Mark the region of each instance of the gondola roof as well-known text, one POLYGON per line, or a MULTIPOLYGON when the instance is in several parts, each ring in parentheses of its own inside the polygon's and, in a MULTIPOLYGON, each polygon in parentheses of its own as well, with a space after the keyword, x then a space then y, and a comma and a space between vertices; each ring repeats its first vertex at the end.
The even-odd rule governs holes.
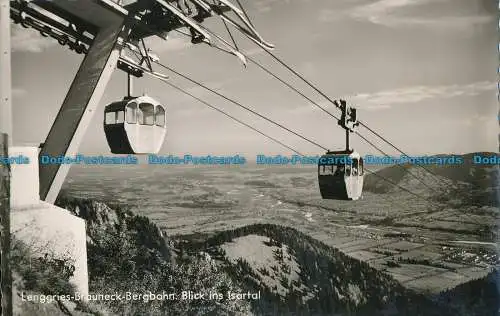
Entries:
POLYGON ((122 100, 111 103, 105 107, 105 112, 110 112, 119 111, 124 109, 126 105, 132 101, 136 101, 138 104, 145 103, 149 103, 155 105, 159 105, 163 107, 165 107, 158 102, 158 101, 146 95, 142 95, 144 96, 134 97, 126 97, 122 100))

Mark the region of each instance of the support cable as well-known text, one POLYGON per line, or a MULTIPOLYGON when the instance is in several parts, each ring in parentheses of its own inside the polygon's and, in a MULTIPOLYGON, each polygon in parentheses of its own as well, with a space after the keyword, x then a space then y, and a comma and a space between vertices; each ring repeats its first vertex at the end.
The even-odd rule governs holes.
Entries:
MULTIPOLYGON (((246 56, 247 60, 248 60, 254 64, 262 70, 301 96, 314 105, 333 118, 339 121, 339 118, 326 109, 299 90, 275 74, 253 58, 249 56, 246 56)), ((389 157, 390 156, 358 132, 355 132, 358 136, 385 156, 389 157)), ((432 190, 432 188, 427 184, 419 177, 417 176, 409 170, 400 165, 397 165, 426 187, 432 190)), ((180 31, 178 31, 182 34, 187 35, 180 31)), ((229 34, 231 34, 230 30, 228 29, 229 34)))
MULTIPOLYGON (((331 103, 335 105, 335 102, 327 95, 318 88, 312 83, 299 73, 277 56, 269 50, 262 46, 260 46, 264 51, 280 64, 286 68, 310 87, 331 103)), ((403 155, 408 156, 407 154, 397 147, 391 142, 384 137, 379 133, 368 127, 367 124, 360 121, 359 123, 373 134, 381 139, 399 152, 403 155)), ((437 180, 443 184, 448 185, 442 179, 438 177, 438 175, 433 172, 429 169, 421 165, 417 165, 425 170, 433 176, 437 180)), ((247 34, 243 33, 245 36, 249 37, 247 34)))
MULTIPOLYGON (((254 59, 250 57, 246 58, 253 63, 261 69, 291 89, 316 106, 335 119, 338 120, 340 119, 313 100, 281 78, 269 70, 264 66, 254 59)), ((383 151, 378 147, 358 132, 356 132, 357 135, 370 145, 380 152, 386 156, 389 155, 383 151)), ((397 165, 426 187, 432 190, 432 188, 428 185, 421 179, 411 172, 400 165, 397 165)), ((159 63, 159 65, 196 84, 199 82, 196 82, 190 78, 179 73, 170 68, 159 63)), ((210 88, 203 86, 202 87, 208 90, 210 88)), ((325 149, 322 145, 320 148, 325 149)), ((222 96, 223 98, 228 99, 226 97, 222 96)), ((220 94, 217 95, 221 96, 220 94)), ((210 90, 209 91, 214 92, 210 90)))
MULTIPOLYGON (((185 75, 181 74, 167 66, 161 65, 165 68, 175 73, 191 82, 196 84, 199 86, 204 88, 226 100, 230 101, 230 102, 249 110, 252 113, 267 120, 291 133, 301 138, 322 149, 326 149, 327 148, 316 142, 297 133, 274 121, 247 107, 243 106, 238 102, 192 79, 185 75)), ((409 193, 414 196, 424 200, 430 203, 434 204, 437 203, 419 194, 413 192, 396 183, 393 181, 370 170, 365 168, 365 170, 372 174, 376 174, 376 176, 388 182, 404 191, 409 193)), ((199 101, 208 106, 208 102, 204 101, 188 92, 176 86, 165 80, 161 80, 165 83, 190 96, 195 98, 199 101)), ((299 152, 289 146, 279 142, 279 144, 297 153, 299 152)), ((252 129, 262 135, 265 134, 257 130, 252 127, 252 129)), ((215 109, 217 107, 210 105, 211 108, 215 109)), ((266 137, 276 141, 276 140, 269 137, 265 135, 266 137)), ((245 123, 244 125, 249 127, 249 125, 245 123)), ((229 117, 229 115, 225 115, 229 117)), ((302 154, 299 155, 303 156, 302 154)))
MULTIPOLYGON (((197 97, 183 89, 165 80, 161 81, 180 91, 192 97, 198 101, 211 108, 219 112, 241 124, 249 128, 271 140, 288 149, 300 155, 301 156, 305 156, 299 152, 299 151, 288 145, 262 132, 250 125, 221 110, 209 103, 197 97)), ((444 203, 432 201, 431 199, 420 194, 416 193, 389 179, 367 168, 363 169, 378 178, 383 180, 405 192, 434 206, 439 208, 439 212, 443 206, 447 206, 444 203)), ((314 141, 308 140, 312 144, 321 148, 325 148, 314 141)), ((298 133, 292 131, 293 134, 297 135, 302 138, 298 133)), ((483 225, 476 221, 472 221, 478 225, 483 225)), ((393 203, 395 202, 389 199, 389 202, 393 203)))
POLYGON ((222 114, 231 119, 249 128, 263 136, 271 140, 299 155, 304 157, 304 155, 295 149, 272 137, 244 122, 224 111, 217 107, 211 104, 192 94, 186 90, 172 83, 167 81, 162 81, 164 82, 172 87, 177 90, 189 96, 198 101, 222 114))
POLYGON ((256 111, 229 97, 228 97, 205 85, 175 70, 168 66, 162 64, 158 62, 155 63, 160 66, 193 83, 209 91, 247 111, 275 125, 285 130, 318 147, 324 150, 328 151, 327 148, 304 136, 271 119, 270 119, 256 111))

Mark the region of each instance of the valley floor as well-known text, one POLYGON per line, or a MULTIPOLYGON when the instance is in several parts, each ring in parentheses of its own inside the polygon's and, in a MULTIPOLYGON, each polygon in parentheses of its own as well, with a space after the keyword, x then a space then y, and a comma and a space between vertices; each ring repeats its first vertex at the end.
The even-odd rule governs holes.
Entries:
POLYGON ((401 185, 424 198, 420 198, 401 190, 389 186, 387 192, 377 192, 383 183, 366 180, 364 198, 358 201, 329 201, 320 199, 314 170, 305 168, 282 168, 278 170, 267 168, 226 170, 222 168, 153 170, 149 168, 138 172, 134 177, 121 172, 105 180, 87 172, 84 181, 76 176, 68 191, 77 197, 79 192, 86 192, 85 197, 115 201, 137 206, 134 211, 149 217, 169 235, 209 234, 257 223, 277 224, 292 227, 371 265, 390 274, 408 288, 434 293, 486 275, 498 262, 495 239, 498 209, 492 206, 473 206, 478 199, 471 194, 467 183, 460 187, 445 177, 437 180, 430 178, 423 171, 412 169, 413 173, 426 180, 426 187, 404 172, 390 176, 401 185))

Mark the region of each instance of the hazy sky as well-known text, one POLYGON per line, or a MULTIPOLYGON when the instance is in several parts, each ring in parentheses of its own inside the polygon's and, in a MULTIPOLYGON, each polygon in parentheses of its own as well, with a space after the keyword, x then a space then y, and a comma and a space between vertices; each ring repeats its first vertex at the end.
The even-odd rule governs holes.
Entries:
MULTIPOLYGON (((343 97, 359 108, 360 119, 411 154, 458 153, 477 151, 496 151, 498 130, 497 111, 498 18, 495 0, 254 0, 243 2, 261 35, 276 46, 275 52, 333 98, 343 97)), ((251 64, 245 70, 235 57, 221 53, 203 44, 194 46, 187 40, 173 34, 169 42, 157 40, 149 41, 162 62, 207 84, 331 149, 344 147, 344 133, 330 117, 251 64)), ((43 142, 83 57, 33 31, 13 26, 14 143, 18 144, 43 142)), ((145 77, 136 81, 136 93, 146 92, 167 105, 168 130, 162 153, 171 154, 289 154, 287 150, 158 81, 145 77)), ((282 131, 172 74, 171 81, 305 153, 318 154, 321 150, 286 132, 282 131)), ((102 126, 103 113, 98 111, 80 148, 83 153, 109 154, 102 126)), ((299 87, 307 88, 261 51, 238 35, 235 36, 242 48, 299 87)), ((99 106, 122 98, 126 91, 126 75, 117 69, 99 106)), ((360 153, 377 153, 356 137, 352 143, 360 153)), ((338 111, 307 87, 309 95, 338 115, 338 111)), ((206 24, 225 36, 223 27, 217 19, 206 24)), ((382 146, 387 152, 396 153, 387 146, 382 146)), ((362 127, 360 133, 370 136, 362 127)))

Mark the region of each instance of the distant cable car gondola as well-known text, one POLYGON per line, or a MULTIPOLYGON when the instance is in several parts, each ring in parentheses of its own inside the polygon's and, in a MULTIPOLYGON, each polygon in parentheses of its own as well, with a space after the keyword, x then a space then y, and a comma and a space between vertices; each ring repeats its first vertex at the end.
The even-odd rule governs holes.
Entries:
POLYGON ((333 152, 329 151, 320 158, 318 165, 318 180, 321 195, 323 199, 350 200, 358 200, 362 194, 364 169, 362 157, 358 153, 353 150, 349 149, 349 136, 358 124, 356 114, 356 109, 346 106, 345 101, 341 100, 339 105, 337 102, 336 104, 342 111, 342 116, 338 122, 340 126, 346 130, 346 150, 333 152))
POLYGON ((356 200, 360 198, 362 193, 364 168, 363 164, 363 160, 357 152, 351 151, 337 151, 335 152, 328 152, 322 156, 318 165, 318 178, 321 195, 323 199, 356 200))

